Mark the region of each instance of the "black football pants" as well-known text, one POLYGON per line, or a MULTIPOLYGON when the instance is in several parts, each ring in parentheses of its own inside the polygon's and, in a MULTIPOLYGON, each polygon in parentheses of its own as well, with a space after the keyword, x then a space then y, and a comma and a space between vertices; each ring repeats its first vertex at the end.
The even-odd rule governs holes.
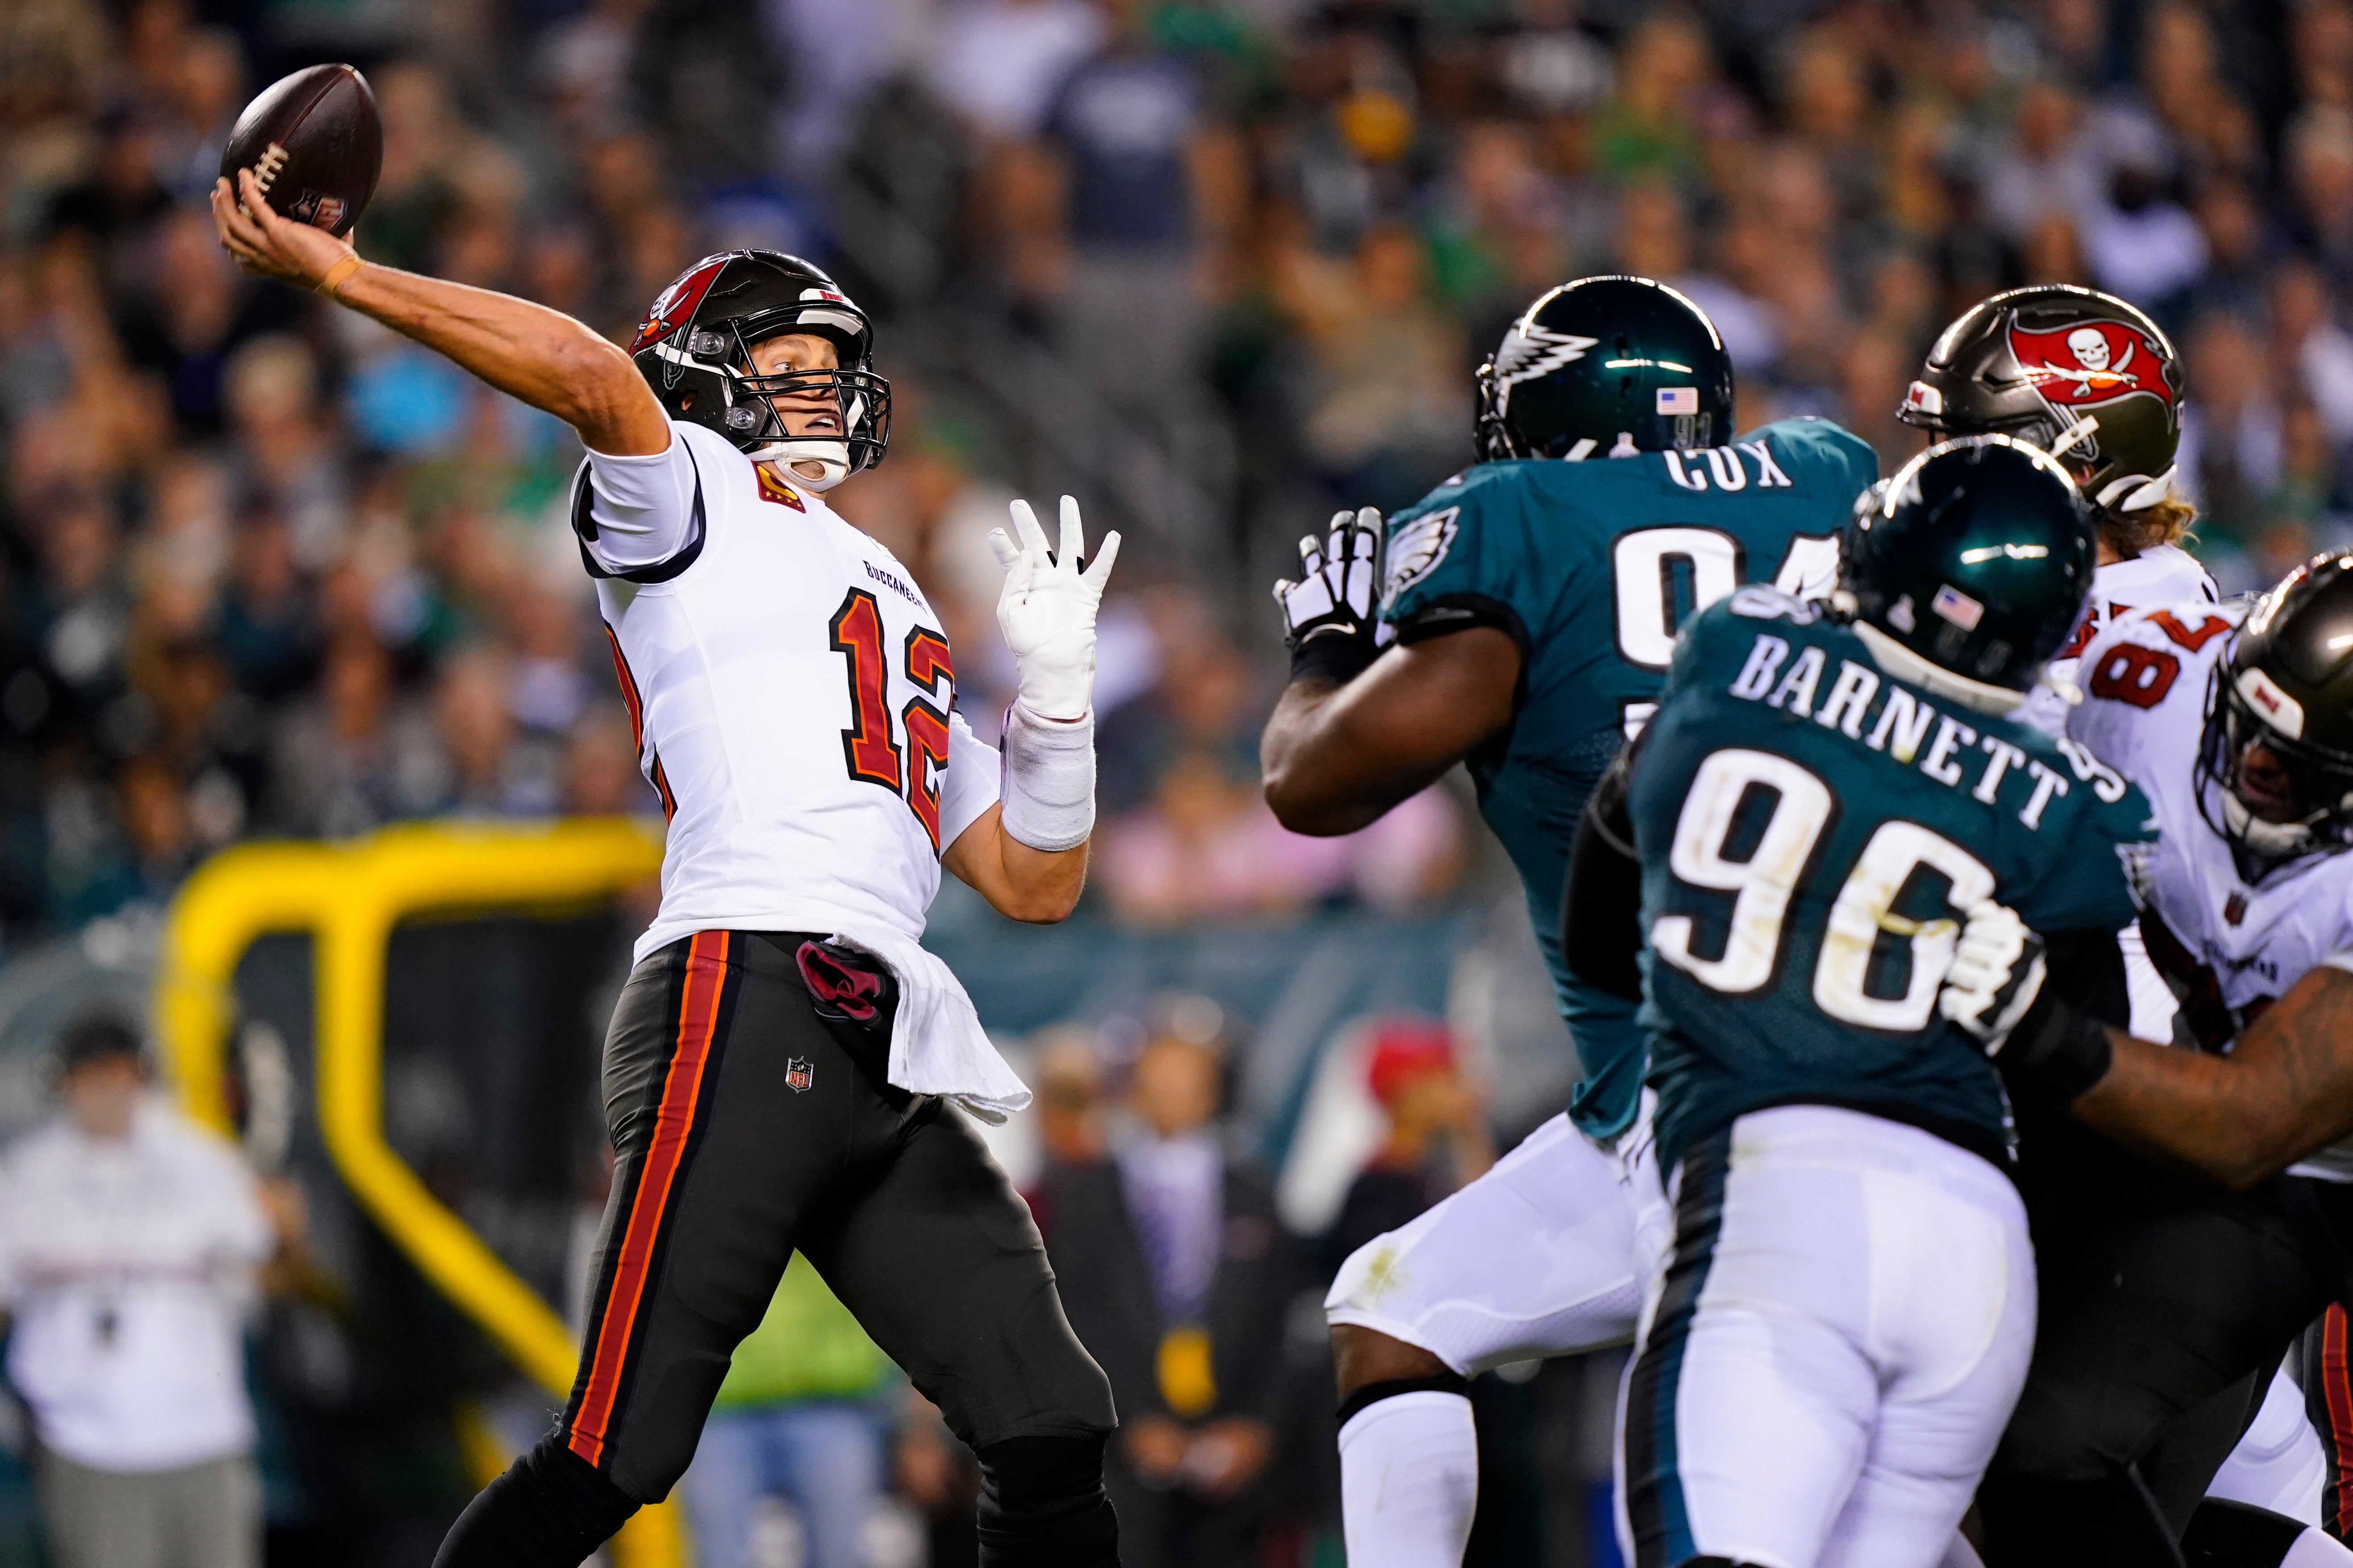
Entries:
POLYGON ((941 1100, 892 1088, 885 1079, 894 986, 865 961, 807 934, 708 931, 664 948, 637 964, 618 1001, 606 1045, 603 1088, 617 1164, 596 1258, 581 1362, 570 1399, 552 1439, 482 1498, 445 1546, 444 1562, 470 1562, 459 1540, 472 1531, 487 1544, 524 1511, 501 1503, 501 1485, 552 1516, 570 1511, 602 1527, 608 1509, 662 1499, 686 1469, 735 1345, 761 1321, 794 1249, 803 1253, 866 1331, 983 1459, 982 1530, 1060 1538, 1067 1550, 1003 1552, 997 1562, 1111 1562, 1109 1504, 1100 1502, 1100 1446, 1116 1424, 1108 1383, 1066 1322, 1039 1235, 1026 1206, 961 1115, 941 1100))
POLYGON ((2040 1301, 2037 1339, 2028 1383, 1978 1494, 1988 1568, 2074 1568, 2084 1563, 2164 1561, 2120 1547, 2137 1495, 2168 1541, 2178 1540, 2214 1473, 2238 1439, 2285 1350, 2336 1295, 2337 1278, 2310 1226, 2293 1217, 2280 1182, 2239 1194, 2147 1164, 2072 1125, 2028 1126, 2021 1175, 2036 1246, 2040 1301))

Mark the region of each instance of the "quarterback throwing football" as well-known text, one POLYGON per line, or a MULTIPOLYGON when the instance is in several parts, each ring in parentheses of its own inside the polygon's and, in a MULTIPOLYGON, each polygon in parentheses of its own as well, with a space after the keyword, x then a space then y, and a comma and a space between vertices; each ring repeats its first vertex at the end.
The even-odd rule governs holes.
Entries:
POLYGON ((472 1502, 440 1549, 438 1568, 571 1568, 684 1472, 735 1344, 758 1321, 797 1248, 980 1458, 982 1563, 1115 1564, 1117 1527, 1101 1485, 1102 1447, 1115 1422, 1107 1381, 1069 1330, 1029 1213, 950 1101, 997 1120, 1029 1095, 991 1047, 959 983, 918 943, 943 865, 1017 920, 1060 921, 1080 897, 1093 816, 1092 685, 1096 610, 1118 536, 1082 571, 1080 519, 1066 497, 1057 553, 1023 502, 1014 506, 1018 540, 991 536, 1008 573, 998 618, 1020 673, 1000 759, 955 713, 950 647, 921 589, 886 549, 832 513, 822 493, 883 454, 890 389, 871 370, 869 320, 818 268, 776 252, 745 249, 705 258, 663 292, 627 353, 570 318, 517 299, 363 263, 342 240, 275 216, 247 173, 212 196, 219 237, 245 270, 312 288, 438 352, 491 384, 574 426, 588 451, 571 503, 646 772, 669 820, 660 901, 607 1034, 603 1084, 617 1161, 576 1382, 557 1427, 472 1502))

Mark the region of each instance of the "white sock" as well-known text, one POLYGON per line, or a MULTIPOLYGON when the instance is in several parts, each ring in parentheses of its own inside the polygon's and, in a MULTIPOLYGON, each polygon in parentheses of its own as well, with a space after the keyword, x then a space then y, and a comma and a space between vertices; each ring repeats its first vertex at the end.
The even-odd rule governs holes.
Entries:
POLYGON ((1471 1531, 1477 1495, 1477 1446, 1470 1402, 1464 1394, 1419 1390, 1378 1400, 1353 1415, 1339 1433, 1345 1538, 1348 1568, 1460 1568, 1471 1531))
POLYGON ((2307 1527, 2295 1540, 2281 1562, 2281 1568, 2341 1568, 2353 1563, 2353 1552, 2317 1529, 2307 1527))

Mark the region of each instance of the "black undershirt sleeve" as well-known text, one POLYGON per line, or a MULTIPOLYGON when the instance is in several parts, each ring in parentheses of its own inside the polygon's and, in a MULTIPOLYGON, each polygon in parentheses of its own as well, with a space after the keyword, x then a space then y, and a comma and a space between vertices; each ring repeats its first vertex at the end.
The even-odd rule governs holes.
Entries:
POLYGON ((1638 1002, 1643 994, 1638 956, 1643 941, 1640 919, 1641 877, 1627 799, 1627 779, 1641 743, 1639 736, 1623 747, 1593 791, 1578 824, 1565 884, 1559 936, 1565 963, 1576 979, 1611 994, 1638 1002))

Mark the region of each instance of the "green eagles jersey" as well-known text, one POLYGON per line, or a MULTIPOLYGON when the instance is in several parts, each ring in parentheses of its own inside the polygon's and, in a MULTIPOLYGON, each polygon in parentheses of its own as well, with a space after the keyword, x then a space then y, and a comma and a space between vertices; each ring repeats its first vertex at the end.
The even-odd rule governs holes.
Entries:
POLYGON ((1982 1045, 1936 1010, 1964 910, 1992 897, 2040 931, 2115 931, 2134 917, 2126 862, 2146 852, 2156 828, 2140 793, 2072 742, 2047 740, 2021 722, 1956 708, 1884 673, 1852 630, 1820 608, 1761 588, 1746 588, 1691 621, 1630 780, 1630 807, 1641 864, 1646 1005, 1663 1170, 1691 1143, 1749 1110, 1790 1101, 1842 1105, 1922 1125, 1999 1160, 2006 1152, 2006 1103, 1982 1045))
POLYGON ((1764 580, 1792 593, 1826 591, 1836 563, 1836 538, 1856 496, 1878 478, 1873 449, 1833 424, 1809 418, 1772 423, 1725 447, 1578 462, 1518 459, 1475 466, 1389 521, 1383 615, 1406 643, 1477 624, 1497 626, 1515 638, 1523 658, 1522 689, 1511 728, 1467 759, 1482 810, 1523 878, 1536 935, 1578 1052, 1583 1077, 1570 1108, 1580 1127, 1594 1137, 1613 1137, 1634 1118, 1642 1077, 1644 1039, 1630 1003, 1574 982, 1562 963, 1557 933, 1567 858, 1587 797, 1625 739, 1654 705, 1683 619, 1746 582, 1764 580))

